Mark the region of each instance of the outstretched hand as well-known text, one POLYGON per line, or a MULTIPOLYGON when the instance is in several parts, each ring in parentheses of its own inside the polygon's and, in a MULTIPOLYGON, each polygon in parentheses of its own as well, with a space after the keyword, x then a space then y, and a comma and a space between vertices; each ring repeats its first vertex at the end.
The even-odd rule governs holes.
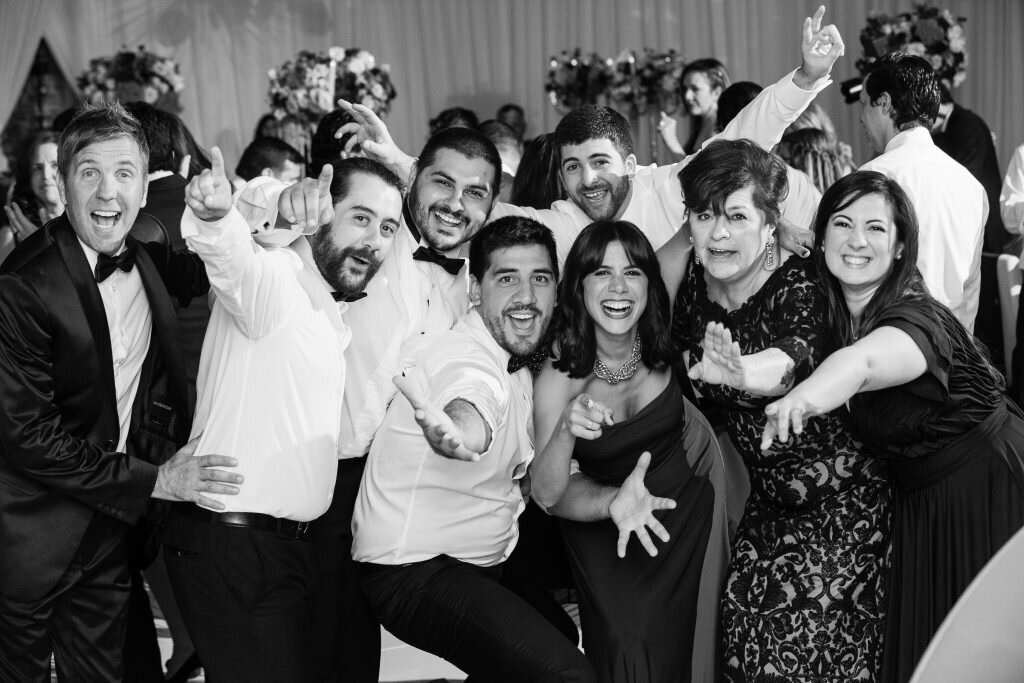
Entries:
POLYGON ((702 381, 708 384, 719 384, 741 389, 745 386, 746 373, 742 363, 742 354, 738 342, 733 341, 730 331, 722 323, 710 322, 707 326, 702 344, 703 352, 701 361, 692 367, 688 373, 689 379, 702 381))
POLYGON ((780 443, 788 443, 790 431, 794 436, 803 433, 805 419, 822 413, 809 402, 801 397, 797 391, 793 391, 780 399, 767 405, 764 411, 767 418, 761 441, 761 449, 766 450, 771 447, 773 441, 777 438, 780 443))
POLYGON ((190 502, 214 510, 222 510, 226 507, 222 502, 208 497, 202 494, 207 493, 234 495, 239 493, 238 485, 243 483, 242 475, 217 468, 238 466, 237 460, 233 457, 211 454, 196 457, 194 454, 200 438, 196 437, 178 451, 169 460, 159 467, 156 484, 152 496, 159 499, 190 502))
POLYGON ((330 190, 333 178, 333 166, 325 163, 317 179, 305 178, 285 188, 278 197, 278 215, 285 221, 305 234, 314 234, 321 226, 332 222, 334 217, 334 205, 330 190))
POLYGON ((420 427, 428 443, 437 454, 450 459, 466 461, 479 461, 481 456, 464 445, 464 437, 460 429, 444 411, 429 400, 425 391, 419 382, 412 378, 400 375, 393 378, 393 383, 413 407, 415 420, 420 427))
POLYGON ((594 400, 587 394, 583 393, 574 398, 568 405, 563 414, 563 420, 570 433, 575 437, 590 440, 598 439, 602 434, 602 425, 609 426, 613 425, 613 411, 602 403, 594 400))
POLYGON ((635 533, 638 539, 650 556, 655 557, 658 552, 649 532, 653 532, 662 542, 667 542, 670 537, 668 531, 653 515, 655 510, 669 510, 677 507, 674 500, 651 495, 644 483, 645 476, 651 460, 651 454, 645 451, 640 457, 632 473, 627 477, 610 503, 609 512, 611 518, 618 528, 617 552, 618 558, 624 558, 631 533, 635 533))
POLYGON ((224 161, 220 148, 216 146, 211 149, 211 169, 205 169, 191 180, 186 188, 185 197, 186 204, 191 208, 196 217, 205 222, 212 222, 222 219, 230 211, 232 204, 232 186, 226 175, 224 161))
POLYGON ((845 48, 843 40, 836 26, 832 23, 822 28, 822 22, 825 12, 825 8, 822 4, 817 10, 813 16, 805 19, 803 24, 801 45, 802 65, 799 71, 808 79, 810 85, 828 75, 838 58, 844 54, 845 48))

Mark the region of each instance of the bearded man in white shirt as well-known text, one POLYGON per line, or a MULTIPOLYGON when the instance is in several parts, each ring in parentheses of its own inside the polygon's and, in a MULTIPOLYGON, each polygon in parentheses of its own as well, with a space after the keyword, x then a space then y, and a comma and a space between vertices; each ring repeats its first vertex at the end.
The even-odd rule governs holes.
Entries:
POLYGON ((861 120, 871 147, 878 156, 862 166, 861 170, 879 171, 897 181, 911 199, 920 225, 918 267, 931 295, 950 308, 968 331, 973 331, 979 301, 981 255, 985 224, 989 208, 984 188, 967 169, 933 144, 930 129, 939 109, 940 97, 938 82, 929 62, 920 57, 902 53, 893 53, 878 60, 865 81, 861 93, 861 120))
POLYGON ((224 513, 184 504, 174 507, 165 537, 169 575, 196 649, 210 679, 309 682, 310 598, 315 578, 308 524, 326 511, 333 495, 345 370, 344 351, 352 334, 342 318, 349 299, 358 298, 392 244, 401 219, 401 181, 378 163, 364 159, 348 159, 324 168, 318 180, 278 200, 279 184, 242 193, 236 209, 220 152, 214 148, 214 168, 191 181, 181 230, 189 245, 205 262, 215 300, 200 363, 197 410, 192 432, 199 453, 214 451, 235 456, 248 487, 243 495, 225 501, 224 513), (274 246, 268 249, 253 243, 250 224, 239 210, 246 209, 249 221, 266 206, 279 207, 284 222, 310 209, 301 226, 277 229, 276 210, 255 225, 257 241, 274 246))
POLYGON ((523 362, 538 348, 554 309, 557 275, 554 239, 548 229, 531 219, 508 217, 486 225, 472 240, 470 251, 472 312, 418 354, 406 376, 394 379, 407 398, 397 397, 390 405, 370 451, 353 517, 353 551, 367 596, 381 624, 404 641, 449 660, 478 681, 595 681, 593 670, 576 647, 527 602, 500 584, 501 567, 519 538, 517 520, 525 506, 522 485, 533 455, 532 376, 523 362))

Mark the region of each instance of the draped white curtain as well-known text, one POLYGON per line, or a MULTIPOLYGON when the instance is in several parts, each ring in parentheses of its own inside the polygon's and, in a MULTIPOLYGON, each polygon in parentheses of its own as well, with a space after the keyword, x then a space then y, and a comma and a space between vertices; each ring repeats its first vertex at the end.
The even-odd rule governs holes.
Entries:
MULTIPOLYGON (((231 166, 250 137, 258 117, 267 110, 266 72, 303 48, 321 50, 333 45, 365 47, 390 66, 398 93, 388 122, 398 143, 413 152, 423 143, 429 117, 455 104, 472 107, 485 119, 508 100, 525 106, 530 135, 552 129, 559 116, 546 101, 543 88, 549 56, 579 46, 612 57, 624 48, 678 49, 687 60, 713 55, 725 62, 734 79, 768 83, 799 63, 799 23, 818 3, 787 0, 303 0, 0 0, 0 123, 6 120, 26 77, 40 37, 45 36, 58 62, 72 81, 92 58, 141 44, 179 61, 186 79, 183 117, 202 145, 221 144, 231 166)), ((967 82, 953 94, 961 104, 978 112, 997 135, 1001 162, 1005 164, 1014 146, 1024 142, 1024 5, 1020 0, 939 0, 938 4, 968 18, 966 29, 970 61, 967 82)), ((847 41, 847 52, 832 76, 838 81, 857 75, 853 62, 861 54, 857 36, 870 10, 894 12, 910 8, 912 0, 845 0, 831 4, 827 20, 836 22, 847 41)), ((844 105, 835 85, 819 99, 834 118, 841 136, 853 144, 858 162, 867 158, 857 117, 859 107, 844 105)), ((648 131, 641 126, 637 149, 646 157, 648 131)))

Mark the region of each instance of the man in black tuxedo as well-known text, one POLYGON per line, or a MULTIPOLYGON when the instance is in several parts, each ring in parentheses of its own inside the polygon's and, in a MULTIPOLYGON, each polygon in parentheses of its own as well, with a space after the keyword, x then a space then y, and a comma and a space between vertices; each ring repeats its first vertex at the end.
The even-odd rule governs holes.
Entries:
POLYGON ((189 431, 189 405, 177 349, 171 294, 182 300, 202 294, 208 286, 199 258, 126 236, 145 200, 148 148, 139 123, 118 105, 84 109, 63 131, 58 148, 59 190, 68 210, 20 245, 0 269, 0 594, 0 681, 49 681, 49 654, 54 654, 61 679, 116 682, 122 679, 126 608, 129 592, 126 532, 146 511, 151 498, 194 501, 216 510, 223 506, 203 493, 235 493, 242 477, 219 467, 234 467, 235 459, 216 455, 193 456, 194 446, 181 447, 189 431))

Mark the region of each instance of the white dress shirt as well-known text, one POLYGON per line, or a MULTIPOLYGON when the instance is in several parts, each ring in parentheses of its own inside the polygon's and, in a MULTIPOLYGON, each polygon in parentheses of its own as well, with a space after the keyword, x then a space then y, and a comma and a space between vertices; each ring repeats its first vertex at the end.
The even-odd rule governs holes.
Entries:
POLYGON ((532 375, 524 368, 511 375, 507 372, 508 352, 497 344, 476 312, 469 313, 447 334, 437 337, 405 374, 429 387, 428 398, 441 408, 457 397, 473 403, 491 429, 491 443, 478 462, 455 461, 436 454, 426 442, 408 401, 400 395, 392 402, 370 451, 353 517, 353 558, 359 561, 393 565, 427 560, 443 554, 477 566, 492 566, 506 560, 518 539, 518 517, 525 506, 519 484, 534 454, 532 426, 532 375))
POLYGON ((882 154, 862 166, 860 170, 878 171, 897 181, 908 195, 917 215, 919 226, 918 267, 931 295, 950 308, 967 330, 972 332, 979 302, 980 284, 980 265, 984 228, 989 208, 984 188, 967 169, 936 146, 928 129, 918 126, 899 133, 890 140, 882 154))
MULTIPOLYGON (((652 165, 638 167, 632 179, 632 190, 620 219, 634 224, 646 235, 656 250, 666 242, 682 227, 685 211, 678 173, 695 155, 691 155, 674 164, 664 166, 652 165)), ((793 71, 766 88, 730 122, 726 129, 710 140, 748 138, 765 149, 770 149, 779 141, 787 126, 795 120, 821 90, 832 82, 829 78, 820 79, 811 90, 803 90, 792 81, 793 71)), ((593 221, 571 200, 557 200, 550 208, 541 210, 498 203, 491 215, 492 220, 505 215, 518 215, 530 217, 546 225, 555 235, 559 264, 563 264, 575 237, 593 221)))
POLYGON ((806 229, 812 229, 815 215, 822 196, 820 192, 806 173, 786 164, 788 191, 787 196, 780 204, 779 209, 782 216, 797 226, 806 229))
MULTIPOLYGON (((1002 186, 1000 196, 1000 210, 1003 223, 1006 229, 1011 233, 1018 235, 1024 234, 1024 144, 1015 150, 1008 167, 1002 186)), ((1022 261, 1020 265, 1024 269, 1024 252, 1021 253, 1022 261)))
POLYGON ((210 321, 203 345, 197 384, 198 398, 192 437, 200 436, 197 455, 213 453, 235 457, 240 461, 235 471, 245 477, 238 495, 205 494, 222 501, 228 511, 256 512, 297 521, 311 521, 326 511, 332 498, 337 468, 336 456, 345 372, 344 349, 351 335, 341 318, 344 304, 339 308, 308 254, 308 243, 301 239, 294 247, 264 249, 251 241, 249 227, 235 208, 219 222, 204 223, 187 208, 180 227, 189 247, 204 260, 214 296, 210 321))
MULTIPOLYGON (((345 353, 349 373, 343 405, 340 458, 358 457, 367 454, 374 435, 383 420, 387 405, 396 390, 391 380, 437 335, 447 331, 468 311, 468 269, 465 265, 457 275, 452 275, 436 264, 413 260, 412 254, 420 244, 407 227, 403 216, 402 225, 395 236, 392 248, 375 276, 366 287, 366 297, 352 304, 345 315, 353 333, 352 340, 345 353)), ((451 256, 464 255, 468 248, 465 244, 460 252, 451 256)))
MULTIPOLYGON (((130 424, 132 409, 141 379, 142 366, 148 353, 152 331, 152 316, 145 289, 137 268, 133 267, 129 272, 116 269, 105 279, 97 284, 104 308, 109 332, 119 427, 117 452, 125 452, 130 424)), ((98 252, 79 240, 91 271, 95 273, 95 267, 98 260, 98 252)))

